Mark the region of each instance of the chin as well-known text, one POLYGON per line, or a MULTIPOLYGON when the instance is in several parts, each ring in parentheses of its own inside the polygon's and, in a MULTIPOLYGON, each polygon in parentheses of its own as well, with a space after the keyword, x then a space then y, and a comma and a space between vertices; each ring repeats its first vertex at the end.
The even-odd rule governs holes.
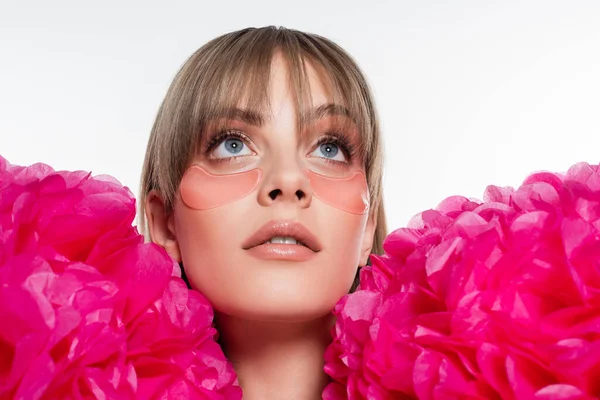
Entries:
POLYGON ((259 297, 249 295, 247 298, 243 299, 238 297, 237 301, 229 301, 223 302, 217 301, 213 302, 216 311, 232 317, 248 320, 259 321, 284 322, 304 322, 319 319, 331 313, 336 303, 346 293, 342 293, 338 296, 331 296, 331 293, 324 293, 320 296, 315 296, 314 293, 305 293, 302 295, 291 293, 281 296, 273 296, 263 292, 259 297))

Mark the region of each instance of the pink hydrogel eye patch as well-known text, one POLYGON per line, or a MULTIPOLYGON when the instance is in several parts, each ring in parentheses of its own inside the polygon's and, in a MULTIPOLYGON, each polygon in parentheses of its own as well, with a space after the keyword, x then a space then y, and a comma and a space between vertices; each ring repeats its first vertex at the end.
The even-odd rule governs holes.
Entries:
POLYGON ((349 213, 361 215, 367 213, 370 207, 370 199, 368 187, 365 176, 362 172, 357 172, 353 175, 347 178, 333 178, 318 174, 308 170, 308 176, 315 196, 322 201, 336 208, 349 213))
POLYGON ((180 191, 183 202, 190 208, 198 210, 206 210, 221 206, 243 198, 247 196, 255 190, 259 183, 262 175, 261 170, 255 169, 249 171, 238 173, 222 175, 214 175, 207 172, 195 164, 185 172, 180 185, 180 191))

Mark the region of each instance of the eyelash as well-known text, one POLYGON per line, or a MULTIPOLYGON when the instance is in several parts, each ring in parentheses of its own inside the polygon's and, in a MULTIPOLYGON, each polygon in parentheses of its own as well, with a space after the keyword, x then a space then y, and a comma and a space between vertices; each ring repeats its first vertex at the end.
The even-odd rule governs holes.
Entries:
POLYGON ((340 131, 330 131, 320 138, 316 143, 315 148, 317 148, 324 144, 328 144, 329 143, 337 145, 345 155, 347 159, 346 161, 341 161, 323 158, 326 162, 337 164, 345 164, 349 163, 355 157, 356 153, 356 149, 346 134, 340 131))
MULTIPOLYGON (((232 138, 236 138, 242 141, 246 146, 250 147, 251 140, 243 133, 240 131, 227 129, 225 130, 219 131, 210 138, 207 143, 205 154, 208 155, 219 145, 227 139, 232 138)), ((215 158, 211 161, 218 162, 232 162, 243 156, 232 156, 225 158, 215 158)))
MULTIPOLYGON (((323 158, 325 161, 335 164, 345 164, 350 162, 356 156, 356 148, 352 143, 348 136, 344 132, 338 131, 329 131, 317 141, 314 147, 315 149, 324 144, 330 143, 336 145, 340 148, 347 158, 347 161, 341 161, 323 158)), ((241 132, 242 131, 226 129, 226 130, 219 131, 210 138, 207 143, 205 153, 208 154, 224 141, 230 138, 237 138, 244 142, 244 144, 250 147, 251 141, 248 136, 241 132)), ((241 156, 234 156, 226 158, 220 159, 216 159, 213 161, 232 161, 241 156)))

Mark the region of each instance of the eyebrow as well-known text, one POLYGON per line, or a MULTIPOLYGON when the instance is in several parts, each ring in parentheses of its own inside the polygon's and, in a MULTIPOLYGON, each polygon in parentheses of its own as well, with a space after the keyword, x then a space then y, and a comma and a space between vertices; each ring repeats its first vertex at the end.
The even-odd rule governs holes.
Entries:
MULTIPOLYGON (((250 125, 258 126, 259 127, 264 125, 268 119, 262 113, 248 109, 234 108, 225 109, 217 118, 222 118, 240 120, 250 125)), ((329 103, 319 106, 302 115, 301 117, 304 122, 308 122, 320 119, 327 116, 340 116, 347 117, 352 119, 351 114, 347 108, 341 105, 329 103)))
POLYGON ((260 126, 264 125, 266 120, 264 116, 260 113, 249 109, 233 108, 228 109, 224 110, 217 116, 217 119, 225 118, 226 119, 240 120, 250 125, 260 126))
POLYGON ((310 111, 307 115, 303 116, 304 121, 309 121, 322 118, 326 116, 342 116, 347 117, 353 119, 349 110, 345 107, 341 105, 335 104, 324 104, 310 111))

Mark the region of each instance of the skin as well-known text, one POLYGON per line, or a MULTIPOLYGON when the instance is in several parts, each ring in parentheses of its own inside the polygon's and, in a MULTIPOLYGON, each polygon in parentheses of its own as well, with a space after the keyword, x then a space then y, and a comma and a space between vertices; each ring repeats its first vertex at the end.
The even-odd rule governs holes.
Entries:
MULTIPOLYGON (((310 170, 335 177, 346 176, 355 171, 365 171, 359 159, 346 157, 345 164, 328 163, 316 142, 332 126, 336 126, 342 116, 327 115, 310 123, 306 132, 298 133, 294 98, 288 83, 287 65, 283 57, 277 53, 272 60, 269 94, 271 109, 264 115, 265 123, 258 127, 237 119, 226 121, 226 126, 244 133, 251 141, 237 159, 221 162, 217 158, 229 155, 223 145, 207 153, 202 148, 193 162, 212 174, 230 174, 260 167, 263 175, 256 189, 246 197, 208 210, 197 210, 186 206, 179 195, 175 199, 174 211, 167 215, 159 193, 153 192, 147 197, 146 210, 152 240, 163 247, 177 262, 182 262, 192 286, 208 297, 216 311, 216 321, 224 351, 234 365, 246 399, 319 399, 327 380, 323 370, 323 352, 331 340, 329 331, 333 321, 331 311, 336 302, 349 290, 358 266, 365 265, 372 246, 375 223, 373 214, 351 214, 323 202, 314 196, 306 171, 310 170), (263 260, 250 256, 241 244, 267 222, 273 220, 295 221, 302 224, 318 238, 322 249, 309 261, 263 260)), ((332 103, 327 84, 313 65, 306 63, 313 107, 332 103)), ((350 129, 349 136, 358 144, 361 138, 356 129, 350 129)))

